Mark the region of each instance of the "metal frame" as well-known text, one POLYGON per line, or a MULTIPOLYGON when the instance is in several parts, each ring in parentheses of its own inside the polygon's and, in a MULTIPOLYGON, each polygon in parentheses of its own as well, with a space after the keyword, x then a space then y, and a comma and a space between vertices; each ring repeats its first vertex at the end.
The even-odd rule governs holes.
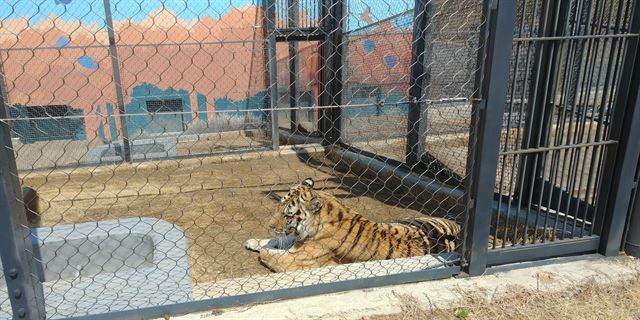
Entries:
POLYGON ((621 249, 631 256, 640 257, 640 200, 640 188, 638 188, 638 183, 640 176, 640 157, 636 169, 637 170, 634 182, 634 191, 631 201, 624 234, 621 249))
MULTIPOLYGON (((295 108, 298 100, 297 94, 298 86, 297 82, 298 66, 298 44, 294 41, 288 41, 289 57, 289 76, 290 80, 289 89, 289 104, 291 109, 290 112, 290 128, 291 132, 296 132, 298 123, 297 118, 297 111, 295 108)), ((298 22, 298 13, 299 9, 298 0, 287 0, 288 10, 287 9, 288 16, 288 23, 289 27, 297 28, 298 22)))
POLYGON ((321 29, 325 31, 326 37, 320 46, 319 58, 321 67, 319 89, 320 90, 319 103, 322 106, 331 106, 331 108, 322 109, 319 127, 323 135, 323 144, 335 144, 340 143, 341 139, 342 125, 341 109, 343 88, 343 82, 342 73, 344 57, 344 40, 343 33, 345 21, 346 5, 345 0, 322 0, 321 8, 322 24, 321 29))
POLYGON ((360 279, 341 281, 323 284, 310 285, 292 288, 217 298, 171 305, 146 308, 79 317, 74 319, 98 320, 127 319, 143 319, 160 318, 172 315, 179 315, 207 311, 214 309, 263 302, 304 297, 350 290, 364 289, 389 285, 393 285, 448 278, 459 273, 460 268, 456 266, 444 267, 412 272, 360 279))
POLYGON ((131 155, 129 138, 124 100, 124 95, 120 73, 119 61, 116 43, 112 17, 110 0, 105 0, 103 1, 105 12, 105 16, 109 42, 109 47, 113 71, 113 77, 117 102, 117 106, 121 127, 121 131, 123 139, 123 160, 126 162, 132 162, 131 155))
MULTIPOLYGON (((320 125, 324 145, 337 145, 333 151, 345 160, 356 162, 428 192, 442 192, 456 198, 465 198, 466 216, 461 266, 456 265, 460 259, 448 260, 442 267, 413 272, 210 299, 185 303, 81 317, 88 319, 123 319, 160 317, 170 314, 181 314, 237 305, 387 285, 445 278, 458 274, 462 268, 470 275, 480 275, 491 265, 597 251, 609 255, 619 253, 628 212, 636 212, 627 225, 635 227, 640 221, 639 205, 630 210, 632 193, 637 191, 635 179, 640 157, 640 145, 633 139, 640 135, 640 44, 640 1, 634 1, 630 33, 625 53, 624 66, 611 123, 611 134, 606 141, 546 147, 553 106, 548 97, 556 85, 554 75, 559 63, 557 48, 559 42, 547 42, 536 51, 534 69, 537 82, 533 83, 529 95, 533 110, 543 110, 527 120, 533 136, 517 151, 500 151, 502 121, 514 41, 584 39, 597 37, 578 36, 564 37, 564 25, 570 15, 569 0, 545 3, 545 23, 538 38, 514 39, 518 3, 512 0, 484 0, 483 12, 486 22, 482 27, 473 105, 467 169, 469 173, 465 190, 447 187, 412 173, 432 172, 420 164, 424 148, 423 142, 425 85, 430 79, 429 63, 430 39, 433 35, 434 2, 427 0, 415 0, 411 60, 407 138, 405 163, 365 152, 341 143, 344 44, 345 0, 321 0, 321 27, 297 28, 298 0, 288 0, 288 23, 286 29, 276 27, 276 0, 264 0, 265 59, 267 91, 266 104, 270 114, 272 149, 279 150, 276 41, 289 41, 291 131, 297 130, 297 77, 298 69, 297 46, 293 41, 314 39, 322 41, 320 50, 321 72, 319 102, 322 114, 320 125), (490 250, 487 246, 492 215, 515 212, 517 222, 522 212, 526 220, 532 205, 547 201, 554 202, 554 194, 567 199, 571 197, 545 184, 539 153, 588 146, 607 147, 601 177, 611 177, 599 185, 601 198, 596 207, 584 209, 587 215, 599 214, 595 226, 599 235, 490 250), (521 195, 530 199, 528 209, 515 206, 500 210, 502 198, 489 187, 495 185, 498 156, 531 153, 522 160, 532 166, 521 171, 521 195), (540 192, 548 188, 551 193, 545 199, 540 192)), ((21 192, 8 122, 2 121, 0 125, 0 141, 7 150, 0 153, 0 251, 14 316, 26 319, 40 319, 45 317, 44 301, 42 285, 38 280, 24 210, 19 201, 21 192)), ((109 0, 104 0, 109 38, 109 45, 124 146, 124 161, 132 161, 126 122, 124 99, 109 0)), ((0 73, 0 104, 5 105, 6 95, 0 73)), ((0 119, 8 119, 6 108, 0 108, 0 119)), ((629 233, 629 239, 640 237, 637 233, 629 233)), ((568 200, 565 207, 577 206, 568 200)), ((172 158, 187 158, 195 156, 189 155, 172 158)), ((251 149, 260 152, 267 148, 251 149)))
POLYGON ((410 72, 409 95, 409 101, 407 117, 406 163, 410 166, 415 166, 419 161, 424 151, 424 139, 423 135, 426 122, 426 114, 423 110, 423 106, 422 97, 426 95, 424 91, 424 84, 430 82, 430 73, 426 59, 430 56, 431 40, 433 37, 433 18, 435 10, 433 1, 427 0, 415 0, 415 6, 413 24, 413 31, 410 72))
POLYGON ((468 207, 467 220, 465 228, 465 242, 463 255, 466 260, 466 272, 470 275, 479 275, 485 272, 487 261, 487 245, 489 237, 489 222, 491 218, 494 193, 492 188, 485 187, 495 185, 502 121, 502 117, 507 90, 507 83, 509 72, 509 63, 511 55, 517 8, 515 1, 503 0, 487 0, 484 9, 487 24, 480 39, 488 39, 481 54, 485 54, 483 66, 478 70, 483 74, 477 78, 478 91, 481 96, 481 100, 474 103, 472 113, 477 117, 474 121, 475 132, 471 134, 470 143, 475 142, 472 169, 470 177, 468 207))
MULTIPOLYGON (((44 294, 42 286, 37 276, 35 262, 32 256, 31 232, 28 226, 24 206, 16 199, 22 199, 22 193, 18 176, 16 161, 11 139, 11 129, 8 121, 0 121, 0 144, 6 150, 0 150, 0 220, 0 256, 13 313, 14 319, 45 319, 44 294)), ((3 84, 0 88, 0 119, 9 119, 5 102, 6 93, 3 84)), ((0 82, 4 83, 4 73, 2 73, 0 82)), ((2 64, 0 60, 0 71, 2 64)))
MULTIPOLYGON (((536 204, 541 192, 544 178, 544 164, 545 158, 538 152, 531 152, 537 148, 543 148, 549 144, 549 133, 551 126, 555 99, 551 98, 555 91, 557 77, 555 77, 556 71, 559 67, 559 41, 547 41, 542 43, 535 49, 532 79, 536 79, 530 85, 528 101, 529 101, 525 130, 528 134, 527 139, 523 139, 522 152, 529 153, 521 158, 520 165, 525 170, 520 170, 517 184, 522 188, 516 191, 521 199, 526 199, 527 203, 536 204)), ((543 2, 543 11, 541 19, 544 25, 539 29, 539 37, 560 37, 564 35, 570 0, 559 0, 543 2)))
POLYGON ((266 80, 267 84, 266 105, 270 115, 272 147, 273 150, 278 150, 279 146, 279 130, 277 106, 278 93, 277 84, 277 70, 275 26, 276 12, 276 5, 275 0, 264 0, 263 3, 264 19, 263 23, 265 32, 264 34, 267 41, 265 56, 267 69, 266 80))
MULTIPOLYGON (((640 40, 638 36, 628 39, 626 50, 624 54, 623 71, 615 99, 615 105, 610 124, 610 138, 620 141, 617 145, 613 145, 606 151, 601 173, 602 177, 609 177, 611 183, 600 183, 600 197, 595 209, 600 213, 595 226, 600 227, 602 240, 600 244, 599 252, 606 255, 615 255, 619 254, 625 227, 626 217, 628 213, 635 181, 635 175, 640 155, 640 144, 636 142, 640 134, 640 58, 638 54, 640 46, 640 40)), ((636 35, 640 33, 640 1, 633 1, 631 24, 629 32, 636 35)))
POLYGON ((547 243, 539 243, 523 246, 518 246, 489 250, 487 254, 487 266, 499 265, 518 262, 531 261, 545 258, 549 258, 561 256, 591 253, 597 251, 600 240, 599 236, 590 236, 577 239, 559 240, 547 243))

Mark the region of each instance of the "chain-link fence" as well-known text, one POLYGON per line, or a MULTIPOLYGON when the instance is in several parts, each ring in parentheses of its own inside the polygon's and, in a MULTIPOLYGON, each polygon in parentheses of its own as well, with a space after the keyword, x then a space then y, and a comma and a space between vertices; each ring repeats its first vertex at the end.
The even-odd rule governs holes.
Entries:
MULTIPOLYGON (((88 2, 4 3, 15 10, 3 16, 2 55, 5 106, 20 183, 36 189, 40 197, 40 226, 31 232, 34 249, 28 256, 36 262, 35 278, 42 283, 47 317, 55 318, 112 312, 394 274, 446 268, 458 262, 459 231, 465 208, 459 204, 465 193, 461 184, 450 186, 427 175, 385 164, 380 172, 358 158, 367 152, 404 162, 409 102, 417 102, 428 118, 419 142, 431 157, 462 180, 467 174, 465 165, 471 117, 470 104, 477 58, 481 3, 429 2, 428 54, 413 57, 414 3, 345 2, 341 19, 332 6, 316 1, 286 1, 207 3, 104 1, 88 2), (388 236, 356 226, 357 238, 344 240, 364 258, 334 256, 325 268, 273 274, 277 268, 266 257, 247 249, 247 240, 273 238, 269 221, 279 205, 277 199, 309 176, 315 181, 315 188, 374 222, 391 222, 404 218, 443 217, 455 231, 433 230, 423 247, 410 249, 387 244, 388 236), (338 125, 346 148, 335 142, 322 146, 326 121, 336 104, 343 112, 338 125), (409 72, 414 64, 423 64, 432 77, 420 84, 425 94, 412 98, 409 72), (326 43, 340 39, 342 48, 329 55, 343 55, 341 75, 328 62, 326 43), (452 237, 451 249, 430 252, 428 243, 435 245, 445 236, 452 237), (332 19, 344 30, 341 38, 327 39, 332 19), (344 81, 341 101, 325 82, 344 81), (385 249, 382 261, 370 254, 385 249), (423 254, 452 252, 444 257, 423 254), (463 23, 448 24, 453 17, 463 23)), ((423 230, 408 223, 393 232, 423 230)))
MULTIPOLYGON (((228 305, 385 284, 449 277, 466 267, 472 275, 487 267, 486 248, 497 246, 487 233, 501 209, 498 198, 513 196, 504 190, 504 175, 518 173, 514 158, 498 157, 498 136, 506 134, 501 143, 511 146, 509 131, 527 110, 499 118, 517 102, 505 99, 508 60, 515 28, 516 4, 507 1, 263 0, 180 2, 158 0, 34 1, 4 2, 0 14, 0 73, 2 141, 0 207, 10 213, 0 218, 9 239, 2 256, 7 283, 0 281, 0 316, 63 318, 77 316, 157 317, 228 305), (20 185, 37 190, 39 206, 25 211, 20 185)), ((529 79, 511 71, 511 92, 530 87, 529 79)), ((528 1, 521 1, 519 17, 528 1)))

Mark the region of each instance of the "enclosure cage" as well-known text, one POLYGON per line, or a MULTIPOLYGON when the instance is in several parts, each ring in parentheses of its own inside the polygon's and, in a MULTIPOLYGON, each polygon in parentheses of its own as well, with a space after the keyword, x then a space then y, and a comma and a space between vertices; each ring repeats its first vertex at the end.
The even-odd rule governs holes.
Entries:
POLYGON ((412 0, 247 0, 184 2, 158 0, 4 1, 0 7, 0 217, 0 318, 151 318, 256 302, 368 287, 483 273, 488 266, 589 252, 619 254, 635 192, 640 146, 632 138, 640 136, 640 67, 638 51, 640 21, 638 0, 412 0), (438 216, 461 226, 452 251, 350 263, 274 273, 259 262, 259 254, 244 247, 248 239, 273 239, 269 220, 279 212, 279 199, 308 177, 343 205, 378 223, 438 216), (27 187, 36 191, 40 198, 29 198, 27 187))

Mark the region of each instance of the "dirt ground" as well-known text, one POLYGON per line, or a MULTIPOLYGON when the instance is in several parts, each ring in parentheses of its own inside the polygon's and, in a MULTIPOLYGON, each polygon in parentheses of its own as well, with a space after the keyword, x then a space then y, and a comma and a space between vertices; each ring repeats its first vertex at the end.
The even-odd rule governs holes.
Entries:
POLYGON ((463 320, 470 319, 537 319, 541 320, 558 319, 640 319, 640 278, 613 285, 602 285, 592 282, 578 287, 569 291, 554 293, 521 289, 513 289, 504 296, 490 301, 485 298, 481 298, 467 294, 458 307, 446 310, 434 309, 429 310, 422 305, 412 296, 403 296, 401 306, 402 312, 397 314, 381 315, 363 318, 363 320, 438 319, 458 319, 463 320))
POLYGON ((38 189, 43 201, 43 222, 46 226, 130 217, 154 217, 175 223, 185 231, 189 247, 189 254, 194 282, 199 283, 269 272, 258 263, 256 254, 243 248, 245 239, 269 237, 267 222, 277 203, 267 195, 270 191, 282 195, 293 185, 308 177, 314 178, 320 188, 328 190, 347 205, 375 220, 386 221, 428 213, 416 203, 393 193, 380 182, 375 182, 348 173, 348 168, 335 168, 321 157, 291 154, 287 155, 244 154, 231 161, 218 157, 162 161, 49 171, 33 171, 22 176, 23 183, 38 189))

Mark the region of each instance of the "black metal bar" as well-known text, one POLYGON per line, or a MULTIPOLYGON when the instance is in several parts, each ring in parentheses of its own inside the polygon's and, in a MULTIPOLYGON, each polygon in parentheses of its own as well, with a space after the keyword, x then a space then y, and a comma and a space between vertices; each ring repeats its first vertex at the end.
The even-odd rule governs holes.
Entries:
MULTIPOLYGON (((527 137, 523 142, 522 149, 534 149, 548 145, 553 112, 554 95, 556 83, 556 70, 559 66, 559 44, 555 42, 540 43, 535 52, 531 87, 529 91, 527 116, 525 130, 527 137)), ((519 197, 526 199, 528 204, 534 204, 540 196, 541 188, 541 181, 544 177, 543 167, 546 162, 539 154, 532 154, 521 157, 519 177, 520 184, 519 197)), ((565 22, 568 12, 569 0, 543 2, 543 14, 541 18, 542 27, 539 31, 540 36, 556 36, 565 34, 565 22)))
MULTIPOLYGON (((540 203, 551 209, 578 217, 578 218, 583 219, 592 215, 594 211, 594 207, 592 205, 576 196, 571 195, 568 191, 563 188, 555 186, 549 181, 544 181, 543 189, 548 191, 543 194, 543 197, 540 203), (576 208, 580 206, 580 210, 572 210, 572 208, 576 208), (560 201, 560 199, 564 199, 564 201, 560 201)), ((590 170, 596 170, 594 168, 590 170)))
POLYGON ((523 149, 515 150, 500 152, 500 155, 530 154, 535 153, 539 153, 557 150, 588 148, 586 147, 609 145, 619 143, 614 140, 607 140, 605 141, 599 141, 580 143, 571 144, 563 145, 555 145, 547 147, 542 147, 527 149, 523 149))
MULTIPOLYGON (((525 80, 521 87, 521 91, 518 99, 520 103, 518 110, 518 120, 516 126, 516 131, 515 144, 519 144, 524 138, 524 133, 522 129, 523 123, 522 118, 526 113, 525 108, 528 107, 528 102, 525 103, 528 92, 529 86, 526 85, 526 81, 529 71, 531 63, 531 55, 536 52, 532 48, 531 42, 526 48, 525 63, 525 80)), ((522 208, 522 196, 516 199, 512 199, 514 194, 523 187, 518 187, 516 171, 520 171, 522 168, 515 170, 517 163, 520 159, 514 155, 510 161, 512 169, 510 175, 509 195, 508 202, 507 211, 511 211, 513 200, 517 200, 517 208, 522 208)), ((527 34, 530 36, 534 35, 537 27, 535 22, 538 17, 539 12, 538 7, 538 0, 534 0, 531 10, 531 23, 529 23, 527 34)), ((521 28, 524 28, 527 20, 526 10, 523 9, 521 17, 521 28)), ((496 225, 494 225, 496 236, 499 226, 499 220, 496 218, 496 225)), ((518 241, 517 234, 518 229, 516 227, 513 237, 515 241, 518 241)), ((525 225, 528 225, 529 214, 525 213, 525 225)), ((525 229, 523 235, 523 239, 527 239, 527 229, 525 229)), ((519 218, 520 210, 516 210, 516 220, 519 218)), ((538 215, 535 215, 535 223, 537 224, 538 215)), ((510 102, 515 97, 508 97, 510 102)), ((509 222, 505 218, 505 225, 509 222)), ((514 82, 518 79, 514 77, 514 82)), ((505 141, 507 146, 508 141, 505 141)))
MULTIPOLYGON (((44 295, 42 286, 37 277, 32 276, 37 273, 33 256, 29 253, 32 249, 31 238, 24 207, 17 199, 22 199, 22 192, 19 182, 15 155, 11 140, 11 131, 8 120, 0 122, 0 174, 0 256, 14 319, 45 319, 44 295)), ((6 92, 1 86, 0 91, 0 119, 9 119, 5 102, 6 92)))
POLYGON ((620 38, 630 38, 639 37, 639 34, 624 33, 626 34, 596 34, 586 35, 564 36, 557 36, 537 37, 519 38, 515 38, 514 41, 519 42, 542 41, 552 41, 575 40, 595 39, 620 38))
MULTIPOLYGON (((290 128, 291 132, 295 132, 297 129, 297 110, 295 109, 298 100, 297 93, 298 55, 298 45, 296 41, 291 41, 288 43, 289 55, 289 76, 290 80, 289 87, 289 101, 291 109, 290 112, 290 128)), ((290 28, 294 28, 298 26, 298 17, 299 7, 298 0, 287 0, 288 10, 288 25, 290 28)))
POLYGON ((326 39, 321 43, 320 54, 320 61, 322 68, 320 80, 320 105, 331 107, 322 110, 320 130, 323 135, 323 143, 328 144, 335 144, 341 142, 342 120, 342 112, 341 107, 342 103, 343 83, 342 74, 343 70, 344 50, 344 38, 343 33, 345 21, 345 0, 323 0, 322 5, 323 19, 322 17, 323 26, 320 27, 327 33, 326 39))
POLYGON ((468 214, 467 231, 465 242, 467 267, 466 271, 471 275, 478 275, 484 272, 487 262, 487 247, 494 195, 493 187, 495 184, 504 106, 506 102, 507 82, 509 75, 509 63, 511 56, 517 9, 516 1, 500 0, 490 0, 484 2, 487 22, 488 41, 486 45, 486 55, 485 60, 479 72, 483 72, 482 85, 480 89, 483 100, 473 105, 473 113, 478 115, 476 136, 477 142, 475 149, 472 184, 470 188, 471 196, 471 207, 468 214))
MULTIPOLYGON (((640 144, 636 142, 640 134, 640 55, 638 55, 638 48, 640 43, 638 38, 630 38, 624 55, 623 70, 615 100, 614 111, 612 115, 609 139, 619 139, 619 144, 607 149, 604 160, 602 177, 610 177, 611 183, 600 183, 600 197, 604 197, 598 202, 597 209, 599 213, 597 224, 601 229, 600 235, 602 239, 599 250, 604 255, 618 255, 624 231, 626 217, 634 185, 635 171, 640 152, 640 144)), ((634 1, 633 6, 630 32, 636 33, 640 28, 640 1, 634 1)))
POLYGON ((523 246, 508 247, 491 250, 487 253, 487 265, 499 265, 503 264, 527 261, 531 261, 544 258, 548 258, 575 254, 579 254, 597 251, 600 238, 596 236, 587 237, 572 239, 561 240, 545 243, 539 243, 523 246))
MULTIPOLYGON (((536 83, 530 91, 531 115, 527 120, 528 139, 525 146, 544 146, 550 144, 550 140, 556 100, 556 93, 559 78, 564 78, 560 85, 561 97, 568 99, 563 90, 572 85, 567 85, 567 77, 571 82, 572 78, 565 76, 572 65, 565 69, 564 77, 560 72, 562 65, 561 57, 563 43, 551 42, 553 43, 542 43, 537 54, 537 73, 534 78, 536 83)), ((527 211, 531 210, 532 205, 537 206, 536 223, 533 230, 538 228, 539 218, 542 212, 545 182, 547 179, 554 180, 557 176, 557 162, 559 153, 554 150, 550 153, 536 154, 524 156, 525 161, 532 159, 532 166, 522 170, 520 178, 522 182, 521 196, 527 199, 527 211), (550 173, 548 179, 546 175, 549 154, 552 158, 550 173)), ((564 0, 556 3, 551 2, 545 3, 542 19, 545 28, 541 31, 541 35, 562 35, 572 31, 568 28, 566 21, 570 19, 570 1, 564 0)), ((553 222, 552 230, 557 230, 558 216, 550 217, 551 210, 544 210, 542 229, 547 229, 552 220, 553 222)), ((564 129, 564 120, 558 117, 556 128, 556 133, 564 129)), ((547 237, 542 237, 541 242, 547 241, 547 237)), ((560 145, 562 141, 555 141, 555 145, 560 145)), ((523 239, 527 239, 526 230, 523 239)), ((536 237, 532 238, 535 244, 536 237)), ((569 64, 566 60, 564 63, 569 64)))
POLYGON ((321 284, 302 286, 293 288, 230 296, 171 305, 152 307, 80 317, 75 319, 98 320, 143 319, 160 318, 173 315, 180 315, 247 304, 305 297, 316 295, 350 290, 371 288, 395 284, 400 284, 448 278, 459 273, 461 268, 456 266, 417 271, 384 276, 342 281, 321 284))
POLYGON ((131 156, 130 145, 127 122, 125 115, 126 113, 124 101, 124 93, 121 80, 118 54, 117 47, 115 40, 115 34, 112 17, 110 0, 104 0, 103 2, 105 10, 105 18, 109 41, 109 46, 113 72, 113 76, 117 101, 117 105, 121 127, 121 131, 123 139, 123 160, 126 162, 131 162, 131 156))
MULTIPOLYGON (((592 132, 594 117, 587 117, 588 110, 592 91, 594 101, 598 100, 600 84, 602 74, 603 66, 607 66, 607 74, 612 65, 612 61, 605 62, 605 52, 607 45, 608 38, 602 39, 593 39, 592 42, 595 42, 595 51, 594 58, 591 63, 591 69, 588 83, 585 84, 587 88, 595 88, 595 90, 586 90, 587 93, 582 101, 581 105, 584 110, 582 113, 577 115, 581 118, 579 131, 578 129, 574 138, 574 142, 583 142, 585 129, 587 133, 586 142, 591 141, 592 132), (597 58, 599 50, 602 41, 602 52, 599 62, 597 58), (594 77, 596 82, 594 86, 593 82, 594 77), (587 120, 589 125, 587 130, 587 120), (598 69, 597 73, 594 71, 598 69)), ((573 159, 571 179, 573 179, 572 183, 568 189, 569 197, 566 197, 566 204, 571 212, 576 211, 574 215, 579 216, 580 198, 580 192, 582 188, 582 184, 585 173, 584 172, 589 149, 587 148, 584 152, 584 158, 581 150, 572 150, 575 156, 573 159), (568 204, 576 198, 578 198, 577 206, 573 207, 568 204), (573 194, 576 189, 578 194, 575 197, 573 194), (582 156, 582 165, 579 163, 582 156), (580 166, 580 172, 577 171, 580 166), (576 188, 576 179, 578 183, 576 188)), ((601 6, 598 18, 598 23, 602 24, 605 17, 605 11, 607 10, 606 3, 597 3, 601 6)), ((610 25, 613 14, 613 1, 610 1, 608 11, 608 24, 610 25)), ((592 23, 592 29, 591 33, 598 33, 592 23)), ((606 94, 606 87, 602 91, 603 98, 606 94)), ((574 225, 571 233, 575 232, 575 226, 576 220, 574 220, 574 225)), ((606 104, 604 102, 599 108, 605 108, 606 104)), ((581 90, 583 96, 585 90, 581 90)), ((595 112, 595 107, 592 112, 595 112)))
POLYGON ((285 35, 280 34, 276 34, 276 42, 280 42, 301 41, 321 41, 325 39, 325 35, 321 34, 283 34, 285 35))
MULTIPOLYGON (((568 45, 572 48, 566 56, 565 69, 560 105, 558 107, 561 111, 557 118, 554 144, 559 145, 565 144, 569 145, 577 142, 571 141, 572 135, 576 138, 575 132, 580 131, 577 123, 574 128, 574 119, 580 108, 575 102, 583 95, 585 79, 588 78, 589 68, 583 65, 585 54, 588 58, 592 52, 593 39, 586 39, 588 46, 585 50, 585 41, 569 42, 568 45), (582 79, 583 87, 580 87, 580 79, 582 79)), ((539 198, 538 204, 545 204, 545 199, 549 200, 545 207, 569 214, 569 206, 564 204, 571 202, 579 203, 572 198, 572 193, 569 189, 575 178, 572 171, 572 167, 567 168, 569 159, 573 159, 576 152, 572 149, 562 152, 552 152, 550 178, 542 184, 543 196, 539 198), (566 170, 571 172, 565 175, 566 170), (549 187, 547 192, 543 191, 549 187)), ((570 21, 574 22, 568 30, 569 34, 575 34, 588 35, 590 32, 587 26, 592 17, 592 0, 576 3, 576 7, 571 14, 570 21)), ((553 228, 557 228, 558 219, 553 219, 553 228)), ((550 216, 546 213, 544 222, 546 226, 550 216)), ((567 220, 564 219, 562 228, 566 227, 567 220)), ((547 240, 543 237, 542 242, 547 240)))
MULTIPOLYGON (((598 122, 594 136, 596 140, 602 140, 606 131, 608 123, 608 114, 611 110, 612 104, 617 83, 618 75, 621 69, 623 56, 624 39, 613 39, 611 45, 614 51, 614 60, 609 62, 613 67, 613 72, 610 66, 607 71, 607 77, 604 85, 605 91, 609 88, 609 94, 602 97, 600 115, 601 121, 598 122), (607 104, 607 108, 603 107, 607 104)), ((604 149, 595 147, 592 151, 590 165, 590 169, 587 179, 587 191, 585 195, 585 201, 590 201, 591 208, 597 200, 597 187, 599 180, 599 173, 601 169, 602 161, 595 162, 601 160, 604 153, 604 149)), ((626 25, 630 7, 623 2, 618 2, 614 32, 623 32, 621 26, 626 25)), ((591 221, 595 221, 595 211, 591 216, 591 221)))
POLYGON ((425 0, 416 0, 414 13, 412 45, 409 86, 409 101, 407 117, 406 163, 410 166, 416 165, 424 151, 424 137, 421 137, 421 122, 426 124, 426 119, 421 119, 422 115, 422 103, 424 83, 430 81, 430 75, 425 66, 425 59, 428 54, 425 49, 427 40, 433 32, 433 26, 432 21, 434 13, 434 5, 433 1, 425 0))
MULTIPOLYGON (((615 106, 616 97, 615 92, 622 90, 628 90, 628 84, 621 85, 619 76, 625 73, 625 69, 626 65, 632 66, 632 64, 626 63, 626 52, 628 47, 628 43, 624 41, 619 42, 616 67, 612 82, 612 91, 610 101, 611 106, 607 110, 604 116, 607 125, 603 126, 601 123, 598 127, 599 133, 598 137, 608 137, 612 136, 610 128, 610 124, 611 116, 616 109, 615 106)), ((597 173, 594 177, 594 183, 593 200, 595 208, 604 208, 608 191, 610 187, 610 177, 603 175, 606 154, 608 150, 602 149, 598 155, 598 160, 597 164, 598 168, 597 173)), ((618 19, 617 23, 622 31, 628 31, 627 24, 628 26, 632 15, 631 13, 633 6, 626 3, 622 20, 618 19)), ((599 210, 596 210, 592 219, 597 224, 601 227, 602 215, 599 210)), ((599 234, 600 230, 594 230, 593 233, 599 234)))
POLYGON ((263 0, 263 7, 264 17, 263 24, 267 41, 266 50, 266 67, 267 94, 266 105, 269 110, 271 126, 271 132, 272 148, 276 151, 279 147, 279 127, 277 105, 278 94, 277 81, 277 67, 276 44, 275 34, 276 12, 276 5, 275 0, 263 0))
POLYGON ((636 168, 636 175, 634 183, 634 192, 632 197, 630 210, 627 219, 627 223, 625 233, 623 237, 623 250, 629 255, 636 257, 640 257, 640 188, 638 188, 638 183, 640 176, 640 158, 636 168))

